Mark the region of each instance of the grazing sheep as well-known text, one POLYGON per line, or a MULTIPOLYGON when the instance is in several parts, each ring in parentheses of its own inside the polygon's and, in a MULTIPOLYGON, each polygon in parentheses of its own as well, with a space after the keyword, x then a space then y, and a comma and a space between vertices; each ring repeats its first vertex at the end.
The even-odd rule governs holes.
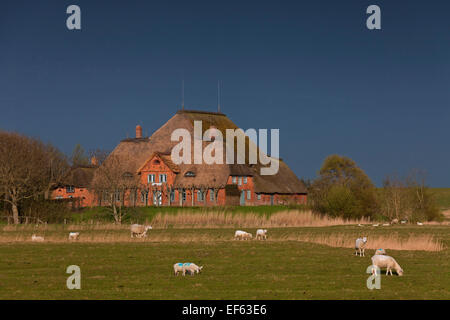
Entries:
POLYGON ((193 263, 184 263, 182 269, 183 267, 183 276, 184 276, 186 272, 190 273, 192 277, 196 271, 197 274, 202 270, 203 266, 200 266, 200 267, 193 263))
POLYGON ((378 224, 373 224, 374 227, 378 227, 380 225, 378 224))
POLYGON ((78 232, 70 232, 69 235, 68 239, 71 240, 78 240, 80 235, 80 233, 78 232))
POLYGON ((253 235, 252 237, 252 233, 246 233, 243 237, 244 240, 248 240, 252 239, 253 235))
MULTIPOLYGON (((382 268, 386 268, 386 274, 387 276, 389 272, 390 273, 392 277, 392 269, 394 268, 399 276, 403 276, 403 270, 400 266, 395 260, 395 259, 390 256, 384 255, 375 255, 371 258, 372 262, 372 265, 376 267, 382 268)), ((372 273, 376 275, 376 268, 372 268, 372 273)))
POLYGON ((405 224, 408 222, 405 220, 401 220, 400 222, 401 224, 405 224))
POLYGON ((145 237, 146 237, 146 231, 153 228, 150 226, 146 226, 137 224, 133 224, 130 228, 131 232, 131 238, 136 237, 140 238, 145 237))
POLYGON ((384 223, 386 224, 382 224, 382 226, 390 226, 390 224, 388 223, 384 223))
POLYGON ((398 224, 399 220, 397 219, 393 219, 391 222, 391 224, 398 224))
POLYGON ((252 234, 246 232, 241 230, 237 230, 235 233, 234 239, 243 240, 247 239, 252 238, 252 234))
POLYGON ((417 221, 417 225, 422 226, 423 224, 424 223, 418 222, 417 221))
POLYGON ((176 276, 178 275, 178 271, 179 272, 183 273, 183 263, 176 263, 173 265, 175 277, 176 276))
POLYGON ((360 238, 356 239, 355 246, 355 255, 358 255, 358 251, 360 256, 365 256, 365 248, 367 241, 367 237, 362 237, 364 238, 360 238))
POLYGON ((386 251, 383 249, 378 249, 375 251, 375 255, 386 255, 386 251))
POLYGON ((44 237, 40 236, 36 236, 34 233, 31 237, 32 241, 37 242, 42 242, 44 241, 44 237))
POLYGON ((363 227, 363 225, 359 224, 358 225, 359 227, 363 227))
POLYGON ((262 239, 266 240, 267 238, 267 230, 265 229, 258 229, 256 232, 256 239, 259 240, 257 239, 262 239))

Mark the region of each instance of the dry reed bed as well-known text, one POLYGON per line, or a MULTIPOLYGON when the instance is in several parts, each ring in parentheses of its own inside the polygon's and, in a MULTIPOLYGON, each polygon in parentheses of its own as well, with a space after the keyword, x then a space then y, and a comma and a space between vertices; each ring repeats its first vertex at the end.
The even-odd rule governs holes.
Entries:
MULTIPOLYGON (((171 242, 175 243, 198 242, 213 242, 234 241, 232 232, 225 234, 215 234, 210 232, 178 233, 174 233, 165 230, 157 233, 151 233, 145 238, 131 238, 129 232, 111 232, 106 230, 90 233, 81 233, 80 240, 73 242, 84 243, 119 243, 126 242, 130 243, 159 242, 171 242)), ((397 234, 379 235, 374 235, 368 234, 368 238, 367 249, 376 249, 381 248, 395 250, 417 250, 437 252, 445 249, 444 243, 431 234, 411 234, 406 237, 402 237, 397 234)), ((356 236, 348 233, 323 233, 319 234, 301 233, 283 234, 278 233, 272 234, 267 242, 296 241, 320 244, 332 247, 354 248, 356 236)), ((29 232, 22 232, 18 233, 0 233, 0 243, 31 242, 31 237, 29 232)), ((46 238, 44 243, 73 243, 67 239, 67 234, 55 233, 39 233, 46 238)), ((266 242, 264 241, 257 241, 260 243, 266 242)))
MULTIPOLYGON (((434 252, 441 251, 445 249, 444 243, 431 234, 421 234, 417 235, 411 234, 406 238, 400 236, 396 234, 389 234, 387 235, 369 235, 366 249, 379 249, 379 248, 395 250, 411 250, 430 251, 434 252)), ((354 248, 356 237, 348 234, 340 233, 334 233, 330 234, 309 234, 289 235, 281 238, 284 240, 293 240, 320 244, 332 247, 354 248)))
MULTIPOLYGON (((269 216, 255 213, 240 213, 236 214, 226 213, 218 211, 201 213, 181 211, 176 214, 165 214, 159 213, 150 221, 148 221, 144 224, 151 224, 154 229, 162 229, 173 228, 177 229, 190 228, 224 228, 237 227, 246 228, 303 227, 318 227, 361 224, 369 224, 371 220, 365 219, 360 219, 346 220, 342 218, 334 218, 315 214, 310 211, 288 210, 275 213, 269 216)), ((103 223, 97 222, 95 223, 72 224, 62 225, 64 224, 16 225, 8 225, 3 227, 2 231, 49 230, 83 231, 86 230, 129 230, 129 224, 125 224, 103 223)))
POLYGON ((288 227, 320 227, 329 226, 371 223, 368 219, 346 220, 342 218, 333 218, 326 216, 322 216, 315 214, 310 211, 288 210, 275 213, 269 216, 254 213, 234 214, 228 214, 221 212, 208 212, 202 213, 186 212, 182 212, 175 215, 165 214, 157 214, 151 222, 153 227, 160 228, 165 228, 169 227, 178 228, 218 228, 241 227, 253 228, 288 227))

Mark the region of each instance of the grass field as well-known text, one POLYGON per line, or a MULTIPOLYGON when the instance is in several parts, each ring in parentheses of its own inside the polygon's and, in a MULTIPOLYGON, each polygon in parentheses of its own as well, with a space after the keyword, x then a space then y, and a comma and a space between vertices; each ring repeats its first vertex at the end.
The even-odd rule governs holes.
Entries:
MULTIPOLYGON (((180 229, 168 228, 150 230, 147 238, 131 240, 127 228, 87 228, 81 232, 81 240, 76 243, 69 243, 66 239, 68 229, 63 226, 50 227, 45 231, 46 243, 33 243, 27 240, 35 230, 28 228, 3 228, 0 234, 0 299, 450 299, 450 227, 446 225, 372 227, 346 226, 279 228, 270 228, 268 241, 232 241, 235 228, 220 228, 180 229), (368 234, 370 244, 371 239, 386 240, 385 247, 388 254, 394 256, 404 270, 404 277, 382 275, 380 290, 370 290, 365 286, 369 274, 364 273, 375 250, 367 248, 365 257, 356 257, 351 247, 355 237, 368 234), (417 239, 417 243, 430 236, 442 245, 442 251, 422 251, 420 245, 414 250, 399 250, 389 249, 390 243, 417 239), (174 277, 172 265, 177 262, 193 262, 204 267, 203 272, 196 276, 174 277), (66 288, 66 268, 70 265, 78 265, 81 269, 81 290, 70 290, 66 288), (313 243, 318 239, 327 244, 313 243)), ((254 233, 254 229, 247 230, 254 233)))

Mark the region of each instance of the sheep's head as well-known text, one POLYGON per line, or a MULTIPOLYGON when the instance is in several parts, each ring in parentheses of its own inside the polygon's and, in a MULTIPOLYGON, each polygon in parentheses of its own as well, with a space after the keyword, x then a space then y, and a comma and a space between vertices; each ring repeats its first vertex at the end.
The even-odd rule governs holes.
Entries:
POLYGON ((362 239, 365 244, 367 241, 367 237, 363 237, 362 239))
POLYGON ((150 229, 152 229, 152 226, 146 226, 145 228, 145 232, 146 231, 150 229))
POLYGON ((397 273, 399 276, 403 276, 403 271, 404 270, 400 269, 398 271, 397 269, 397 273))
POLYGON ((248 233, 249 237, 252 238, 252 236, 253 238, 252 233, 248 233))

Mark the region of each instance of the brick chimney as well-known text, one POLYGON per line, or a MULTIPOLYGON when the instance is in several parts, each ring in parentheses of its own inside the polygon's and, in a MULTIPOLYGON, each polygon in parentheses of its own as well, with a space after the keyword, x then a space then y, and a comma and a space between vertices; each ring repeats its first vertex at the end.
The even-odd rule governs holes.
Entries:
POLYGON ((142 138, 142 127, 139 125, 137 125, 136 128, 136 138, 142 138))

